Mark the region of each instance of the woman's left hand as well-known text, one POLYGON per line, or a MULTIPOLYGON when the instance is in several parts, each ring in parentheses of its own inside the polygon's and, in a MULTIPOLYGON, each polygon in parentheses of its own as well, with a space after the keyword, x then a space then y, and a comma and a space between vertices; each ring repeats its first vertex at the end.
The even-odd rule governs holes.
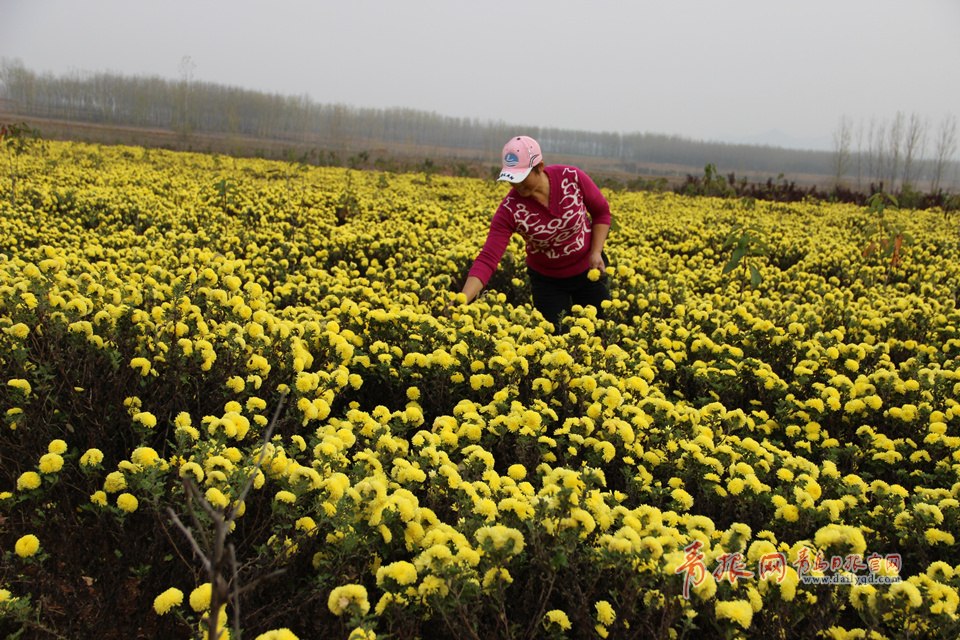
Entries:
POLYGON ((600 252, 596 252, 590 254, 590 269, 598 269, 602 274, 605 272, 606 266, 600 252))

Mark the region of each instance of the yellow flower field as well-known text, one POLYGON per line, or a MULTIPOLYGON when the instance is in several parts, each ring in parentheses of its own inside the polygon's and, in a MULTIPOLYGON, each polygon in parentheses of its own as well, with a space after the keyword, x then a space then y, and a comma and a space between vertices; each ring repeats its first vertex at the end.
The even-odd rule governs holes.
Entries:
POLYGON ((0 175, 0 542, 0 633, 36 637, 196 637, 217 596, 201 557, 170 512, 189 528, 200 551, 211 553, 216 517, 235 517, 226 536, 237 562, 221 567, 230 603, 211 617, 249 638, 576 638, 957 638, 960 582, 960 326, 957 222, 938 211, 886 212, 917 239, 894 268, 882 252, 863 253, 873 212, 815 201, 793 205, 630 193, 607 193, 618 226, 607 241, 612 299, 603 312, 576 308, 557 335, 531 307, 521 239, 515 237, 484 298, 468 306, 455 298, 506 187, 480 180, 362 172, 133 148, 49 142, 45 152, 23 157, 14 197, 8 172, 0 175), (764 279, 755 289, 740 271, 724 274, 727 235, 738 222, 762 228, 770 259, 751 258, 764 279))

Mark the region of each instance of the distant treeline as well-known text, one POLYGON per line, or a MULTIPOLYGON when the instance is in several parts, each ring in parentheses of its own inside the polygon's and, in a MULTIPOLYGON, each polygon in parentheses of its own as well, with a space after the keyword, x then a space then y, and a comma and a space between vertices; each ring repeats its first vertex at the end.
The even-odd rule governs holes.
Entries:
MULTIPOLYGON (((476 160, 495 158, 507 138, 519 132, 535 137, 554 156, 589 156, 610 160, 625 174, 682 176, 711 162, 721 172, 733 171, 757 179, 780 174, 792 176, 824 176, 824 182, 847 173, 852 166, 849 145, 837 153, 697 141, 673 135, 642 133, 595 132, 515 125, 504 122, 444 116, 436 113, 404 108, 379 109, 315 103, 309 96, 286 96, 193 80, 191 62, 185 57, 179 80, 98 72, 75 71, 65 75, 39 74, 26 68, 20 60, 0 60, 0 98, 10 102, 19 114, 100 124, 168 129, 184 134, 212 133, 305 143, 332 149, 373 149, 387 144, 406 145, 414 152, 449 155, 476 160)), ((932 184, 932 171, 923 160, 916 160, 913 171, 920 189, 932 184)), ((864 183, 884 177, 860 174, 852 179, 864 183)))

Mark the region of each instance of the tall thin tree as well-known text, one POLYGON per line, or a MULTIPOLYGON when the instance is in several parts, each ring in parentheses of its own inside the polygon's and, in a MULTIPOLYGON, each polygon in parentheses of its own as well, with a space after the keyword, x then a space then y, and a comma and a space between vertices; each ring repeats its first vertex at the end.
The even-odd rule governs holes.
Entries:
POLYGON ((937 128, 934 144, 933 175, 931 182, 931 191, 936 192, 940 190, 944 172, 946 168, 951 162, 957 150, 957 119, 956 115, 948 113, 943 118, 937 128))
POLYGON ((843 177, 849 169, 852 159, 851 154, 851 150, 853 130, 853 122, 850 116, 843 114, 840 119, 837 128, 833 134, 833 145, 832 164, 834 171, 834 180, 836 185, 840 185, 843 177))
POLYGON ((909 185, 914 186, 915 182, 919 176, 919 171, 922 165, 925 151, 927 132, 927 121, 917 113, 913 111, 907 125, 904 140, 904 163, 902 183, 903 187, 909 185))

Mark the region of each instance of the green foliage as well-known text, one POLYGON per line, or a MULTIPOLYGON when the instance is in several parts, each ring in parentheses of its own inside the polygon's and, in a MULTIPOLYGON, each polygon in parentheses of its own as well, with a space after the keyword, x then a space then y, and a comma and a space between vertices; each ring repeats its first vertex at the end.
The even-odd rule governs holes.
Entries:
POLYGON ((476 177, 474 170, 470 166, 463 162, 458 162, 454 169, 453 175, 457 177, 476 177))
POLYGON ((878 249, 890 260, 889 267, 894 270, 900 265, 903 247, 914 244, 913 236, 891 221, 884 215, 888 212, 899 212, 899 202, 894 196, 881 192, 877 192, 868 199, 868 211, 874 214, 874 221, 867 226, 865 233, 868 244, 864 249, 862 253, 865 258, 878 249))
POLYGON ((439 172, 440 167, 432 158, 428 157, 416 165, 416 172, 424 174, 424 184, 430 184, 433 176, 439 172))
POLYGON ((349 167, 352 169, 363 169, 369 164, 370 158, 368 151, 362 151, 349 157, 347 162, 349 167))
POLYGON ((902 186, 898 200, 899 204, 902 208, 911 209, 918 208, 922 203, 924 194, 908 183, 902 186))
POLYGON ((39 129, 33 128, 23 122, 10 124, 0 123, 0 140, 9 153, 18 156, 32 151, 36 146, 42 142, 42 138, 39 129))
POLYGON ((768 257, 768 247, 762 238, 762 229, 753 225, 736 224, 730 231, 722 248, 732 247, 733 251, 729 260, 724 266, 722 273, 726 274, 734 272, 742 263, 745 277, 749 274, 750 285, 754 288, 758 287, 763 281, 762 275, 752 259, 762 257, 768 257))
POLYGON ((346 184, 336 204, 335 213, 338 227, 345 224, 351 217, 359 213, 360 203, 353 184, 353 176, 351 171, 347 171, 347 177, 346 184))
POLYGON ((650 191, 656 193, 662 193, 667 190, 668 180, 664 177, 645 179, 641 177, 631 179, 627 183, 627 189, 631 191, 650 191))
POLYGON ((727 179, 717 171, 717 166, 713 163, 707 163, 704 168, 704 175, 701 179, 689 178, 687 184, 682 188, 683 195, 731 198, 735 197, 737 192, 733 185, 727 183, 727 179))
POLYGON ((237 203, 238 188, 235 179, 228 177, 220 177, 220 179, 214 182, 213 186, 215 195, 219 206, 224 213, 228 213, 237 203))

